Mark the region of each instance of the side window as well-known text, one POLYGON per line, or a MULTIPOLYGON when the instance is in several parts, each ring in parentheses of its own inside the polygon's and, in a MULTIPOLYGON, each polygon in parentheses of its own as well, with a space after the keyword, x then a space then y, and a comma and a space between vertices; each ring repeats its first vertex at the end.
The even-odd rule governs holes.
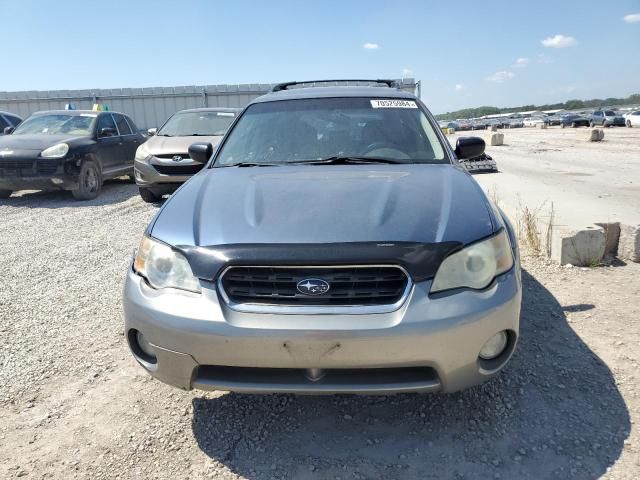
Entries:
POLYGON ((0 133, 3 133, 5 127, 12 126, 4 120, 4 117, 0 115, 0 133))
POLYGON ((97 126, 97 131, 99 137, 111 136, 109 135, 100 135, 100 131, 105 128, 109 128, 113 130, 115 135, 117 135, 117 131, 116 126, 111 115, 112 114, 103 114, 98 117, 97 126))
POLYGON ((126 120, 123 115, 117 114, 112 114, 115 118, 120 135, 129 135, 132 133, 126 120))
POLYGON ((7 116, 8 120, 12 123, 14 127, 17 127, 22 121, 20 118, 12 116, 7 116))
POLYGON ((135 124, 130 117, 125 115, 126 120, 127 120, 130 127, 133 133, 138 133, 139 131, 138 127, 135 124))
POLYGON ((602 116, 602 112, 601 111, 597 111, 593 113, 597 116, 602 116))

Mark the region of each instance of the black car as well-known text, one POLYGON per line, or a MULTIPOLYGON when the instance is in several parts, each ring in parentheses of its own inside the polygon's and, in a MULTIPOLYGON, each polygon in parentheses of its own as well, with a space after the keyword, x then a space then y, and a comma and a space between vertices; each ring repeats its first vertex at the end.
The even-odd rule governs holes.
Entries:
POLYGON ((126 115, 117 112, 77 111, 61 110, 34 113, 16 128, 6 127, 4 136, 0 138, 0 198, 8 198, 13 191, 24 189, 50 190, 55 189, 70 190, 75 198, 86 200, 99 196, 104 180, 125 175, 133 176, 133 166, 136 149, 145 139, 133 121, 126 115))
POLYGON ((562 128, 569 127, 575 128, 581 126, 589 127, 590 119, 582 115, 574 114, 568 114, 562 116, 560 120, 560 125, 562 128))

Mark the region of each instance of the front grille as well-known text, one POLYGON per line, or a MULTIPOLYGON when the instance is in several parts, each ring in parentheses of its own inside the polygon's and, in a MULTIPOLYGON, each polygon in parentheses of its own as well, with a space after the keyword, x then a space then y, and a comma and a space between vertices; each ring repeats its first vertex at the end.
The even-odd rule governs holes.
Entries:
POLYGON ((174 156, 180 156, 184 159, 189 159, 190 157, 188 153, 172 153, 168 154, 162 154, 154 155, 155 157, 163 159, 173 159, 174 156))
POLYGON ((0 169, 21 170, 31 170, 33 167, 34 161, 32 160, 17 159, 5 158, 0 158, 0 169))
POLYGON ((40 159, 37 163, 37 169, 38 173, 45 174, 51 174, 55 173, 58 167, 59 160, 55 159, 40 159))
POLYGON ((300 306, 359 306, 392 305, 402 299, 410 280, 401 268, 389 266, 358 266, 356 267, 232 267, 225 271, 220 282, 220 287, 229 301, 239 304, 283 305, 300 306), (328 283, 330 288, 326 293, 313 296, 301 293, 297 288, 298 283, 308 279, 320 279, 328 283))
POLYGON ((175 165, 162 165, 154 164, 152 165, 160 174, 169 175, 193 175, 199 172, 204 166, 204 164, 175 165))

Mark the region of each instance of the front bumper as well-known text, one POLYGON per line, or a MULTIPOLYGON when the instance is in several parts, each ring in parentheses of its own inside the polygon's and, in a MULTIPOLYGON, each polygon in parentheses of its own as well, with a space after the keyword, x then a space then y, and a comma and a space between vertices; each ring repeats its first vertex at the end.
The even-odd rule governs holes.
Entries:
MULTIPOLYGON (((149 160, 136 160, 134 163, 134 175, 137 186, 148 188, 153 190, 156 187, 161 190, 174 190, 193 176, 193 174, 163 174, 159 172, 149 160)), ((176 164, 170 161, 165 161, 158 159, 158 163, 162 162, 165 166, 180 168, 180 164, 176 167, 176 164)), ((188 167, 194 164, 189 163, 182 166, 188 167)))
POLYGON ((390 393, 417 391, 453 392, 482 382, 498 372, 510 358, 518 338, 521 291, 519 268, 515 268, 501 276, 487 289, 481 292, 468 290, 436 297, 429 296, 431 281, 415 283, 408 299, 399 310, 386 314, 360 315, 297 315, 249 314, 231 310, 220 298, 213 283, 201 281, 202 295, 172 290, 156 291, 130 269, 124 288, 124 309, 127 338, 135 358, 150 374, 164 382, 183 389, 225 390, 255 393, 282 392, 305 393, 390 393), (509 345, 501 356, 489 362, 479 359, 478 353, 487 340, 503 329, 509 333, 509 345), (152 344, 156 359, 145 358, 135 341, 137 330, 152 344))
POLYGON ((0 159, 0 189, 15 191, 28 189, 41 190, 54 190, 58 189, 71 190, 78 187, 78 172, 74 159, 42 159, 38 157, 23 158, 19 160, 9 159, 0 159))

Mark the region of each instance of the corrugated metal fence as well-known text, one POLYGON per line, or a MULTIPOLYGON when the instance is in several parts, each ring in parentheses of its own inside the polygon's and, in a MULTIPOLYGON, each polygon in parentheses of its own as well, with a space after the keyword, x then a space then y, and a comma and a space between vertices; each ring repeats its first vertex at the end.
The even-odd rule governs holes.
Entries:
MULTIPOLYGON (((91 109, 94 103, 106 104, 110 110, 122 112, 131 116, 141 129, 161 126, 169 116, 182 109, 204 107, 243 107, 253 99, 269 91, 271 84, 241 84, 239 85, 216 85, 136 88, 79 90, 0 92, 0 110, 15 113, 24 118, 37 111, 57 109, 63 109, 66 104, 73 104, 76 109, 91 109)), ((399 80, 403 89, 414 93, 419 86, 413 78, 399 80)))

